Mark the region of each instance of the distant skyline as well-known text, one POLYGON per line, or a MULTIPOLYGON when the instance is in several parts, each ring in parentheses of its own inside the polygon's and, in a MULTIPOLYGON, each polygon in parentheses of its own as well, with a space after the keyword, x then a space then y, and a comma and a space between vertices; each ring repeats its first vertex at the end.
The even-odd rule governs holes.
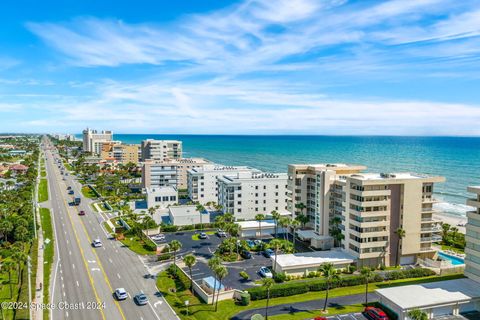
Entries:
POLYGON ((480 2, 471 0, 376 1, 316 0, 293 0, 199 1, 179 2, 146 0, 135 3, 128 1, 47 1, 20 0, 3 7, 0 13, 0 132, 53 132, 80 133, 86 126, 100 130, 111 129, 114 133, 165 134, 250 134, 464 136, 480 136, 480 2))

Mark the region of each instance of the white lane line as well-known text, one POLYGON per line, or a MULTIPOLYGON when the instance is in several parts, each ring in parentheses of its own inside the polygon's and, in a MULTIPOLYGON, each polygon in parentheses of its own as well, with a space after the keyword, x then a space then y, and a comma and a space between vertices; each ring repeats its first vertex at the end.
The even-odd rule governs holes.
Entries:
POLYGON ((79 287, 79 283, 77 279, 76 283, 77 287, 79 287))
POLYGON ((73 254, 72 253, 70 249, 69 251, 69 255, 73 254))
POLYGON ((66 295, 66 293, 64 291, 63 294, 64 298, 66 295))
POLYGON ((113 263, 112 259, 110 258, 108 259, 110 263, 113 263))
MULTIPOLYGON (((149 300, 148 303, 148 304, 155 315, 155 317, 159 320, 160 320, 160 317, 158 315, 150 302, 149 300)), ((158 301, 158 302, 154 303, 157 304, 159 302, 160 302, 161 305, 161 301, 158 301)))
POLYGON ((68 311, 66 311, 66 317, 70 316, 69 315, 68 311))
POLYGON ((62 288, 64 288, 65 287, 63 282, 62 284, 62 288))
POLYGON ((128 297, 131 298, 131 296, 129 292, 127 292, 128 297))
POLYGON ((73 264, 72 263, 72 268, 75 269, 75 265, 73 264))
POLYGON ((69 244, 69 240, 67 238, 66 243, 69 244))
POLYGON ((121 277, 119 273, 117 273, 117 276, 120 280, 121 278, 121 277))

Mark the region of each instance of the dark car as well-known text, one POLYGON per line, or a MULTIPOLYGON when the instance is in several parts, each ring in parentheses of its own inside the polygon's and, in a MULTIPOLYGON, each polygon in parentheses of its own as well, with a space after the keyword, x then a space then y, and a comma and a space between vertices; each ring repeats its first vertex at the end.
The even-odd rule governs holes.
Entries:
POLYGON ((389 320, 389 319, 385 312, 382 310, 378 308, 372 307, 366 307, 364 310, 363 315, 369 319, 374 320, 389 320))
POLYGON ((67 190, 71 190, 72 188, 73 187, 69 186, 68 185, 67 190))
POLYGON ((242 250, 240 254, 244 259, 250 259, 252 258, 252 254, 248 251, 246 250, 242 250))
POLYGON ((74 191, 73 190, 69 190, 68 194, 73 195, 74 193, 74 191))
POLYGON ((85 215, 85 211, 81 210, 82 211, 79 211, 78 215, 83 216, 85 215))
POLYGON ((262 254, 267 258, 270 258, 274 253, 275 252, 271 249, 267 249, 263 251, 262 250, 262 254))
POLYGON ((148 302, 148 298, 145 294, 141 293, 140 293, 134 296, 134 298, 135 303, 137 303, 139 305, 146 305, 148 302))

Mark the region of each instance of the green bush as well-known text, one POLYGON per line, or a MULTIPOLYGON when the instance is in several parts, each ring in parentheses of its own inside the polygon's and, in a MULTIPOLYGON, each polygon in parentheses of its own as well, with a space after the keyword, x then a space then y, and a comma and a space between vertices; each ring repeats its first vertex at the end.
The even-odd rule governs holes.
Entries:
POLYGON ((240 305, 244 306, 248 306, 250 303, 251 297, 250 299, 250 294, 247 292, 242 292, 240 296, 240 305))
POLYGON ((247 272, 243 271, 242 270, 239 274, 242 279, 244 280, 248 280, 249 278, 249 276, 247 272))
POLYGON ((287 277, 287 275, 283 272, 281 273, 275 273, 274 277, 274 281, 277 283, 282 283, 286 281, 287 277))
POLYGON ((162 223, 161 228, 162 232, 174 232, 178 231, 178 227, 173 225, 163 224, 162 223))
POLYGON ((168 260, 172 258, 172 254, 168 253, 163 254, 158 256, 158 261, 164 261, 168 260))
POLYGON ((170 276, 175 279, 176 286, 178 291, 183 291, 190 287, 190 281, 189 279, 181 269, 173 264, 172 265, 171 264, 167 270, 167 271, 170 276))

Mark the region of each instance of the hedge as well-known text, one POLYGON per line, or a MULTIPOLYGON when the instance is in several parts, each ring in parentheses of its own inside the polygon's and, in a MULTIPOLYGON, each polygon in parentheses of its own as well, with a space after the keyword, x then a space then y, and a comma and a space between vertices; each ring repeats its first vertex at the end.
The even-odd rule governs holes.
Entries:
POLYGON ((182 291, 188 288, 190 288, 190 280, 184 272, 177 266, 173 264, 167 268, 167 272, 171 277, 175 279, 177 290, 182 291))
MULTIPOLYGON (((326 282, 322 279, 318 279, 314 280, 307 280, 273 285, 270 291, 270 298, 289 296, 306 293, 310 291, 322 291, 326 290, 326 282)), ((416 269, 393 271, 382 274, 378 273, 369 281, 374 282, 379 282, 391 280, 422 277, 436 275, 431 269, 417 268, 416 269)), ((334 281, 330 284, 330 288, 346 287, 360 285, 365 283, 365 279, 361 276, 346 276, 334 281)), ((255 287, 247 289, 251 296, 251 300, 257 300, 266 299, 267 295, 267 290, 263 287, 255 287)))

